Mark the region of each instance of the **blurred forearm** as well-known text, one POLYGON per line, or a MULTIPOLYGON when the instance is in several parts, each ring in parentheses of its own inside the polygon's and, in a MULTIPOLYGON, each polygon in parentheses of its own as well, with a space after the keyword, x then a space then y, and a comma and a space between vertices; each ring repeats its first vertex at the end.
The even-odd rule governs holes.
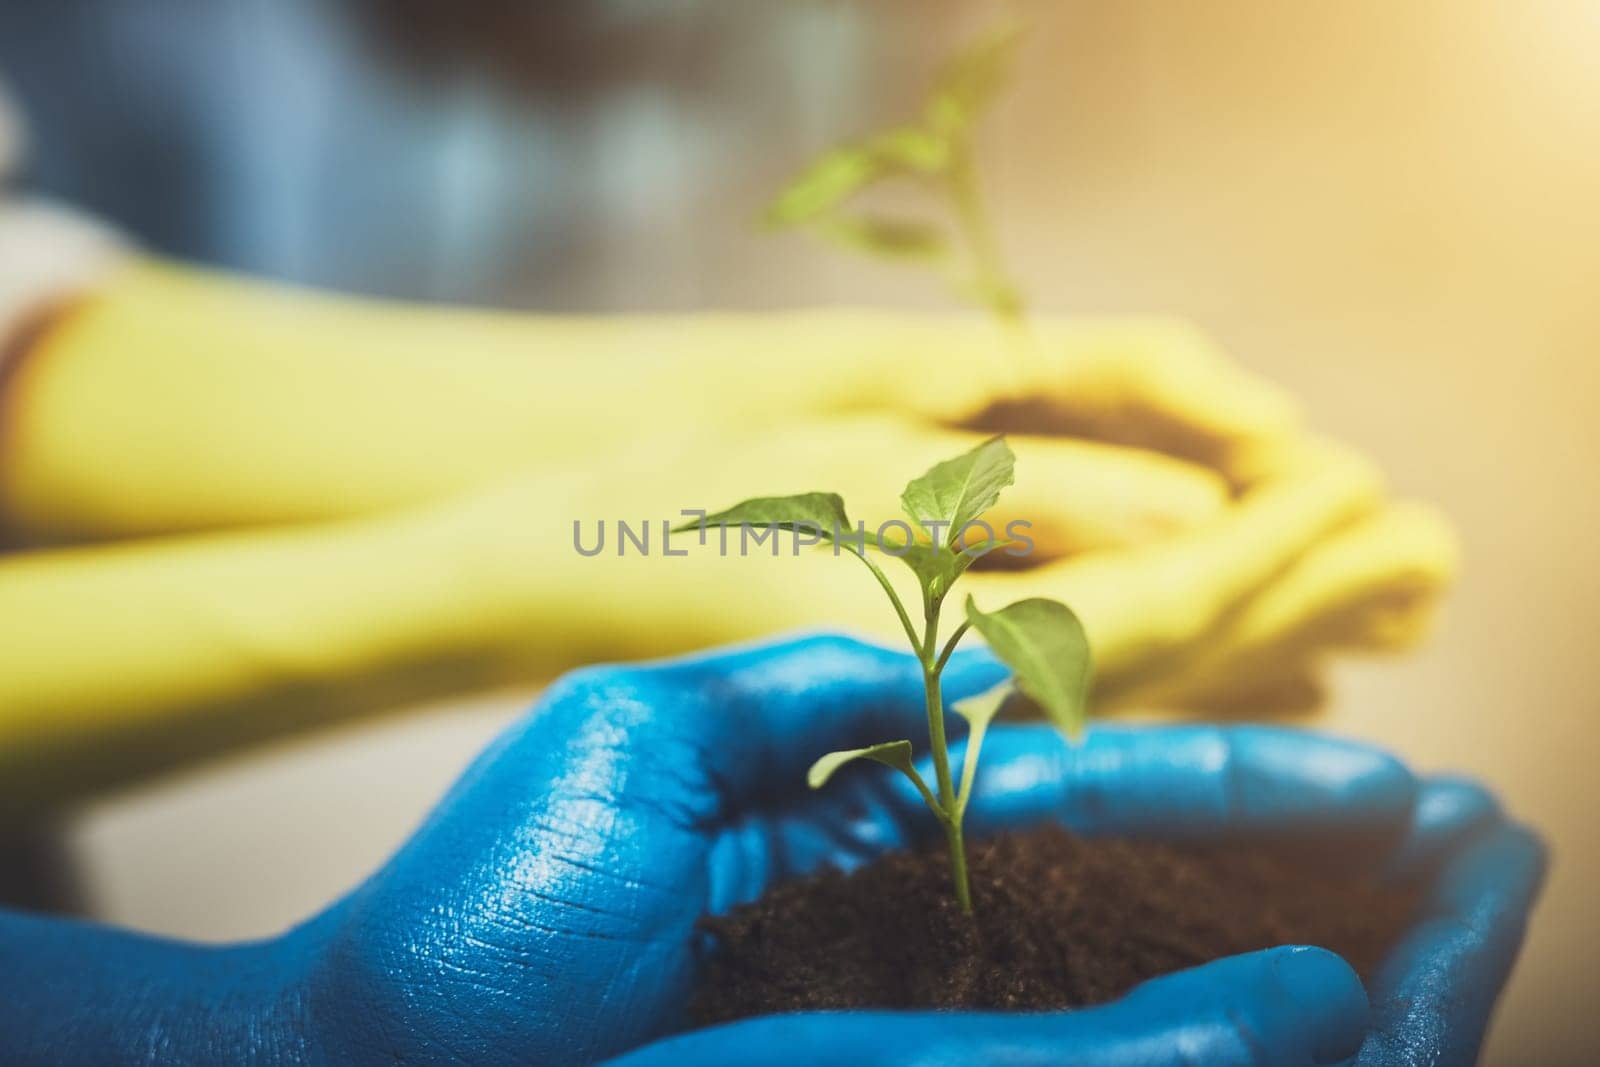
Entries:
POLYGON ((638 371, 615 365, 639 359, 596 351, 606 342, 580 324, 537 326, 534 319, 458 310, 398 308, 255 285, 134 259, 78 299, 31 339, 5 393, 6 430, 0 457, 0 501, 15 540, 31 543, 96 539, 352 514, 441 495, 535 465, 564 449, 597 449, 614 443, 594 398, 579 380, 598 358, 612 362, 618 382, 639 381, 638 371))
POLYGON ((989 324, 972 316, 901 315, 860 310, 558 317, 403 304, 319 294, 134 258, 78 298, 28 343, 3 397, 5 426, 0 455, 0 511, 14 541, 29 544, 96 540, 351 515, 457 493, 546 466, 586 462, 692 428, 752 437, 809 418, 879 413, 944 427, 991 418, 1068 439, 1130 444, 1126 453, 1187 461, 1233 479, 1298 430, 1295 407, 1279 390, 1239 370, 1193 328, 1161 319, 1041 320, 1037 348, 1020 365, 989 324))

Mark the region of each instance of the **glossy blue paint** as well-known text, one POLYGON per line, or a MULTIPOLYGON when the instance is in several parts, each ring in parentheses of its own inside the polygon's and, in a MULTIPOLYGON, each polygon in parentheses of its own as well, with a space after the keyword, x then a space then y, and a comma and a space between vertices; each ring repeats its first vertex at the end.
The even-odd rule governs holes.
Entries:
MULTIPOLYGON (((924 733, 920 671, 913 659, 843 638, 819 636, 653 664, 589 669, 568 676, 479 758, 409 842, 367 882, 307 924, 267 942, 225 947, 192 946, 74 922, 0 915, 0 1059, 8 1063, 587 1063, 624 1053, 625 1064, 1056 1064, 1455 1063, 1470 1060, 1512 961, 1539 884, 1544 855, 1535 838, 1507 823, 1484 791, 1463 781, 1419 782, 1393 758, 1351 742, 1266 727, 1096 728, 1074 749, 1043 725, 1006 726, 992 731, 968 821, 973 833, 1057 818, 1085 832, 1206 838, 1293 835, 1329 850, 1381 841, 1393 876, 1431 881, 1430 910, 1377 978, 1370 1000, 1345 963, 1323 950, 1288 947, 1229 959, 1147 983, 1112 1005, 1073 1013, 1027 1015, 842 1013, 787 1016, 680 1034, 695 970, 695 919, 757 896, 776 879, 831 863, 852 865, 932 832, 931 821, 906 783, 877 767, 852 768, 819 794, 805 791, 803 769, 822 751, 924 733)), ((984 651, 954 658, 945 691, 954 700, 995 683, 1003 671, 984 651)))

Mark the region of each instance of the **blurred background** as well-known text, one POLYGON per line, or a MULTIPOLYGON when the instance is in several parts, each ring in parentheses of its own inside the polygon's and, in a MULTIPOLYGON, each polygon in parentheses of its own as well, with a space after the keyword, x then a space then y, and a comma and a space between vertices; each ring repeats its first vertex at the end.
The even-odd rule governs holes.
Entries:
MULTIPOLYGON (((1488 1063, 1569 1062, 1600 1041, 1591 1001, 1600 929, 1590 890, 1600 872, 1600 837, 1587 788, 1600 753, 1600 662, 1588 645, 1600 628, 1593 401, 1600 386, 1600 66, 1600 5, 1588 0, 1348 0, 1343 4, 1055 2, 1021 7, 1034 24, 1012 87, 984 130, 983 161, 1008 253, 1036 306, 1049 311, 1179 313, 1217 335, 1240 360, 1298 393, 1316 425, 1374 454, 1402 492, 1441 504, 1464 535, 1466 573, 1429 648, 1412 659, 1341 667, 1334 704, 1318 725, 1386 744, 1420 767, 1474 772, 1552 840, 1553 876, 1488 1045, 1488 1063)), ((912 113, 936 61, 1000 10, 971 0, 597 0, 439 5, 419 0, 154 0, 115 4, 61 0, 0 6, 0 71, 32 132, 23 185, 106 217, 157 251, 276 278, 389 296, 557 310, 795 306, 830 301, 941 308, 949 301, 935 282, 791 236, 757 235, 751 223, 777 185, 821 148, 912 113)), ((527 695, 509 694, 438 713, 390 718, 284 745, 105 802, 69 828, 68 848, 91 914, 145 929, 215 939, 267 934, 313 910, 378 864, 527 695)))

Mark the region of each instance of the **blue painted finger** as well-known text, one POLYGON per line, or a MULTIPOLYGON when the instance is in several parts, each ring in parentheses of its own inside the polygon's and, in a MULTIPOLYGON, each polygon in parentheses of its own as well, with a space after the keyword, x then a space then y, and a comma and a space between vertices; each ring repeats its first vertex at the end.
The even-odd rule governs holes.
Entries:
MULTIPOLYGON (((612 747, 624 738, 635 750, 657 752, 659 762, 702 778, 714 793, 719 810, 730 811, 779 797, 804 795, 804 770, 825 752, 900 738, 926 738, 925 696, 920 665, 912 655, 838 635, 811 635, 649 664, 599 667, 575 672, 553 686, 534 714, 501 744, 525 755, 572 747, 574 740, 612 747)), ((946 671, 946 692, 952 700, 978 692, 1005 678, 1007 671, 986 653, 954 656, 946 671)))
POLYGON ((968 826, 975 835, 1057 818, 1079 832, 1205 840, 1225 836, 1299 836, 1398 835, 1408 823, 1416 789, 1414 776, 1393 757, 1363 745, 1304 731, 1254 726, 1095 726, 1078 745, 1068 745, 1053 729, 1037 725, 997 727, 985 744, 968 826))
POLYGON ((1385 876, 1396 881, 1416 881, 1432 873, 1455 851, 1471 838, 1502 822, 1502 813, 1494 796, 1478 782, 1458 777, 1438 777, 1424 780, 1419 790, 1406 836, 1384 868, 1385 876))
MULTIPOLYGON (((1412 774, 1393 758, 1365 746, 1304 731, 1257 727, 1151 727, 1095 726, 1078 746, 1068 745, 1057 731, 1041 723, 993 727, 986 741, 966 822, 969 839, 1055 820, 1085 833, 1195 840, 1245 839, 1302 841, 1331 856, 1341 843, 1378 841, 1369 847, 1342 850, 1379 863, 1409 825, 1416 786, 1412 774)), ((758 816, 729 848, 746 858, 760 846, 757 864, 746 861, 728 901, 747 899, 774 877, 805 873, 825 862, 847 869, 892 849, 938 836, 938 829, 915 790, 891 770, 872 767, 800 802, 780 817, 758 816)), ((966 745, 956 742, 951 764, 959 769, 966 745)), ((919 769, 932 782, 931 762, 924 755, 919 769)))
POLYGON ((1287 947, 1233 957, 1147 982, 1112 1004, 1076 1012, 1035 1014, 951 1013, 818 1013, 765 1017, 680 1036, 653 1044, 612 1062, 619 1067, 662 1067, 681 1064, 785 1067, 826 1063, 928 1067, 1015 1067, 1089 1065, 1100 1067, 1182 1067, 1195 1064, 1294 1067, 1340 1063, 1356 1053, 1368 1026, 1368 1005, 1358 978, 1340 958, 1319 948, 1287 947))
POLYGON ((1529 915, 1543 883, 1547 850, 1534 834, 1515 825, 1500 825, 1473 841, 1443 866, 1419 921, 1372 979, 1373 1033, 1359 1056, 1363 1067, 1397 1064, 1468 1064, 1474 1062, 1492 1009, 1520 949, 1529 915))

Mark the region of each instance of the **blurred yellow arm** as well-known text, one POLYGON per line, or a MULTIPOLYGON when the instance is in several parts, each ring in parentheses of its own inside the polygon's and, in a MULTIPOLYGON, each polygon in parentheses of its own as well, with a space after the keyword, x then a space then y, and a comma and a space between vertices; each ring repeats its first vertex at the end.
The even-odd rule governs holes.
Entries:
POLYGON ((584 318, 527 315, 406 305, 316 294, 133 259, 107 282, 65 308, 27 350, 0 403, 0 512, 14 540, 37 545, 351 515, 439 498, 523 473, 615 456, 641 439, 676 436, 685 425, 734 436, 769 433, 818 417, 880 413, 931 429, 970 423, 1167 452, 1239 481, 1249 458, 1295 432, 1298 415, 1280 391, 1240 371, 1193 328, 1159 319, 1041 321, 1021 364, 989 322, 971 317, 912 316, 853 310, 584 318))
MULTIPOLYGON (((11 815, 71 800, 270 737, 443 695, 548 679, 561 670, 593 661, 682 651, 800 623, 875 617, 877 591, 851 560, 616 556, 616 516, 606 515, 607 553, 590 559, 575 552, 572 522, 580 518, 592 538, 599 511, 585 496, 582 477, 541 480, 440 505, 339 523, 0 557, 0 676, 6 679, 6 700, 0 704, 0 813, 11 815)), ((649 535, 659 545, 659 520, 649 535)))
MULTIPOLYGON (((537 476, 509 487, 399 513, 309 527, 18 555, 0 560, 0 676, 7 678, 7 698, 0 710, 0 810, 12 812, 72 800, 216 752, 332 720, 470 689, 537 681, 594 660, 660 655, 805 626, 845 627, 901 641, 893 615, 860 563, 816 550, 744 557, 677 542, 689 555, 662 555, 661 525, 679 517, 674 478, 655 478, 647 457, 634 455, 630 514, 607 514, 617 498, 588 474, 537 476), (618 554, 617 518, 651 527, 652 555, 618 554), (574 520, 588 549, 602 518, 610 531, 603 554, 583 557, 574 546, 574 520)), ((1340 459, 1255 492, 1220 517, 1139 549, 1099 551, 1022 574, 975 574, 971 588, 986 603, 1015 594, 1063 596, 1082 611, 1099 657, 1101 685, 1111 691, 1138 677, 1169 670, 1183 650, 1216 629, 1239 600, 1254 594, 1320 538, 1370 507, 1378 487, 1363 465, 1340 459)), ((727 475, 707 482, 713 492, 738 487, 727 475)))

